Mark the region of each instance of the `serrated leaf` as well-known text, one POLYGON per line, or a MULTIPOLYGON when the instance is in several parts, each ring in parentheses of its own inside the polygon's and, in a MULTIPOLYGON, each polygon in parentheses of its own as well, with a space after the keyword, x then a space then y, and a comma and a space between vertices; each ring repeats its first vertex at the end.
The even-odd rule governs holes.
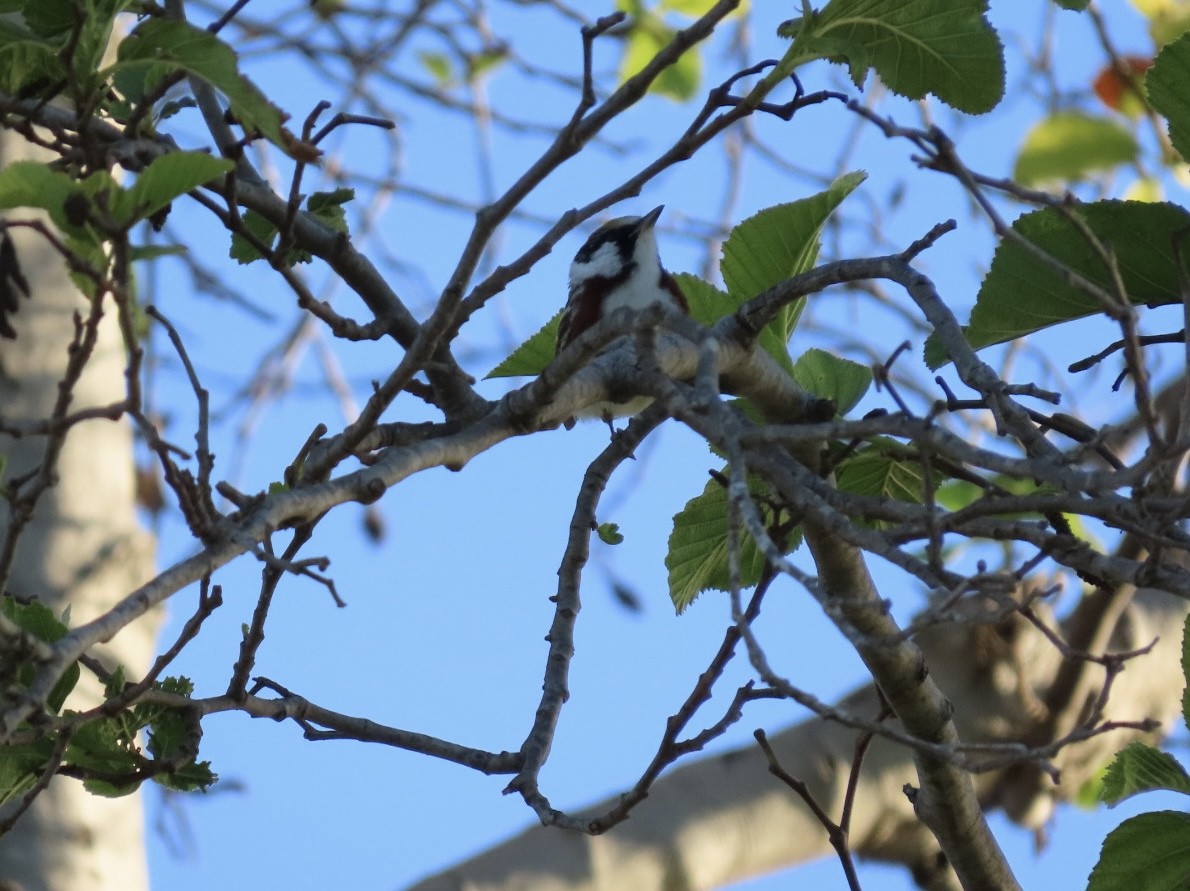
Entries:
POLYGON ((234 162, 199 152, 184 152, 178 151, 157 157, 139 175, 129 192, 134 218, 122 222, 130 223, 138 219, 146 219, 165 207, 173 200, 231 171, 235 167, 234 162))
POLYGON ((168 773, 154 775, 154 781, 165 788, 179 792, 191 792, 205 790, 218 781, 218 775, 211 770, 211 761, 194 761, 168 773))
POLYGON ((27 603, 22 603, 9 596, 0 598, 0 611, 23 631, 44 642, 53 643, 65 636, 69 630, 66 625, 55 616, 51 609, 40 601, 34 600, 27 603))
MULTIPOLYGON (((271 221, 254 211, 249 211, 241 216, 245 227, 250 233, 267 246, 272 247, 277 234, 277 229, 271 221)), ((263 254, 259 251, 253 243, 239 233, 232 233, 229 256, 243 265, 263 258, 263 254)))
POLYGON ((728 292, 741 303, 794 275, 808 270, 816 260, 819 248, 818 237, 824 224, 834 210, 867 176, 862 171, 842 175, 824 191, 799 200, 766 208, 734 227, 724 243, 721 270, 728 292))
MULTIPOLYGON (((690 500, 674 517, 665 560, 668 576, 670 597, 678 613, 683 612, 701 592, 710 589, 730 591, 727 525, 727 490, 717 480, 710 480, 701 494, 690 500)), ((747 531, 741 531, 739 556, 740 582, 743 587, 752 587, 759 581, 766 560, 747 531)), ((768 492, 767 485, 758 479, 749 479, 749 489, 754 497, 761 498, 768 492)), ((772 521, 771 510, 761 501, 757 501, 766 524, 772 521)), ((787 552, 795 548, 801 537, 793 537, 787 552)))
POLYGON ((1185 34, 1165 46, 1157 56, 1145 79, 1146 92, 1155 109, 1167 119, 1171 143, 1184 159, 1190 160, 1190 34, 1185 34))
POLYGON ((234 116, 249 132, 258 131, 271 142, 288 152, 293 151, 295 139, 283 128, 284 114, 267 99, 256 86, 239 72, 235 51, 215 35, 186 22, 155 17, 142 22, 119 44, 116 64, 107 70, 106 77, 121 70, 150 68, 179 70, 208 82, 227 98, 234 116))
POLYGON ((868 390, 872 381, 872 374, 869 368, 853 361, 837 357, 821 349, 813 348, 803 353, 793 365, 792 376, 806 390, 822 398, 833 400, 836 405, 836 411, 839 416, 844 415, 856 405, 868 390))
POLYGON ((1005 77, 1003 48, 997 35, 986 19, 987 0, 832 0, 795 32, 787 28, 784 34, 796 33, 795 59, 799 62, 818 57, 848 65, 853 82, 860 88, 873 67, 889 89, 912 100, 922 99, 929 93, 958 110, 974 114, 984 113, 995 107, 1003 96, 1005 77))
POLYGON ((691 318, 700 323, 709 326, 736 310, 740 304, 723 291, 695 275, 688 273, 676 273, 674 277, 686 299, 691 318))
POLYGON ((1103 800, 1112 806, 1133 795, 1143 792, 1157 790, 1170 790, 1190 795, 1190 775, 1172 756, 1142 742, 1133 742, 1116 755, 1106 772, 1103 783, 1103 800))
POLYGON ((533 376, 539 374, 553 359, 556 353, 557 333, 562 313, 560 310, 555 316, 486 375, 483 379, 518 376, 533 376))
POLYGON ((1131 131, 1111 119, 1095 117, 1076 111, 1067 111, 1055 114, 1041 121, 1030 130, 1018 155, 1014 169, 1013 178, 1025 185, 1077 179, 1089 172, 1103 170, 1134 161, 1139 152, 1139 147, 1131 131))
POLYGON ((348 188, 341 188, 326 192, 315 192, 306 201, 307 211, 332 230, 346 234, 348 230, 345 211, 343 205, 354 199, 355 195, 354 189, 348 188))
MULTIPOLYGON (((852 172, 839 177, 824 191, 800 200, 767 208, 735 226, 724 243, 721 271, 733 309, 777 284, 812 267, 818 256, 820 232, 831 213, 867 176, 862 172, 852 172)), ((759 336, 758 341, 786 370, 793 370, 787 345, 805 306, 805 297, 785 306, 759 336)))
POLYGON ((186 676, 168 676, 160 682, 161 689, 165 692, 171 694, 189 697, 193 695, 194 689, 194 684, 192 680, 186 676))
POLYGON ((923 502, 924 478, 920 458, 895 440, 879 437, 862 447, 840 462, 835 471, 838 490, 875 498, 888 499, 917 504, 923 502))
MULTIPOLYGON (((965 336, 974 349, 1005 342, 1050 326, 1101 312, 1100 303, 1071 284, 1066 277, 1007 238, 999 244, 976 301, 965 336)), ((1190 228, 1190 212, 1172 203, 1101 201, 1074 207, 1094 235, 1112 250, 1130 301, 1135 305, 1163 305, 1181 302, 1181 268, 1178 261, 1178 233, 1190 228)), ((1075 226, 1058 210, 1046 209, 1023 215, 1013 223, 1013 230, 1057 260, 1109 291, 1113 290, 1108 266, 1075 226)), ((933 369, 948 360, 933 335, 926 343, 926 361, 933 369)))
POLYGON ((1170 811, 1160 811, 1141 814, 1127 820, 1109 834, 1104 842, 1099 859, 1090 876, 1086 891, 1182 891, 1190 886, 1190 814, 1170 811))
POLYGON ((14 22, 0 19, 0 89, 13 94, 19 94, 36 85, 59 83, 65 81, 67 72, 57 49, 47 41, 37 38, 14 22))

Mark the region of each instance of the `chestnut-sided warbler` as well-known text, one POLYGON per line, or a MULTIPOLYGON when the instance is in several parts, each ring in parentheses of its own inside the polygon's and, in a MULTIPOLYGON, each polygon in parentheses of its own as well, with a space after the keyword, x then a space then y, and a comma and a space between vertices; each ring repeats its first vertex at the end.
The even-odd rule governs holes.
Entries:
MULTIPOLYGON (((558 330, 557 351, 561 350, 606 315, 622 307, 640 310, 656 303, 666 304, 683 312, 688 312, 687 302, 676 281, 661 264, 654 227, 663 209, 663 204, 641 217, 621 217, 605 223, 594 232, 576 254, 570 269, 569 295, 558 330)), ((621 417, 636 414, 652 401, 642 397, 619 403, 604 403, 592 406, 580 413, 580 417, 621 417)))

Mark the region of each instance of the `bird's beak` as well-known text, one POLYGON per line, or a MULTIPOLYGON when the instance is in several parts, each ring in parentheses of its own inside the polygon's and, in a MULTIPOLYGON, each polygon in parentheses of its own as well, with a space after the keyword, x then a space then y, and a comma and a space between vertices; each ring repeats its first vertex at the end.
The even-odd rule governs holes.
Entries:
POLYGON ((664 205, 660 205, 649 212, 642 217, 638 225, 638 229, 642 231, 653 228, 664 208, 664 205))

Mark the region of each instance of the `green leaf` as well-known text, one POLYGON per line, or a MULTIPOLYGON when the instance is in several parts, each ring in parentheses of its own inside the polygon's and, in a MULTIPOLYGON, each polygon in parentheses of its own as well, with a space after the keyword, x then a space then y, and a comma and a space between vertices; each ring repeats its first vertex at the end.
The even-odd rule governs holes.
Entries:
MULTIPOLYGON (((621 84, 644 69, 663 48, 671 42, 676 32, 659 18, 649 13, 645 13, 636 19, 626 39, 618 80, 621 84)), ((649 87, 650 91, 678 101, 687 101, 697 92, 701 79, 701 58, 696 48, 686 51, 671 65, 658 74, 649 87)))
POLYGON ((218 781, 218 775, 211 770, 210 761, 194 761, 180 767, 172 772, 154 775, 154 781, 165 788, 179 792, 185 792, 204 791, 218 781))
MULTIPOLYGON (((784 280, 811 269, 817 258, 822 227, 835 209, 867 176, 862 171, 841 175, 823 192, 800 200, 767 208, 734 227, 724 244, 721 271, 733 309, 784 280)), ((787 346, 805 305, 804 297, 784 307, 757 340, 787 371, 792 369, 787 346)))
POLYGON ((343 205, 354 199, 355 195, 354 189, 348 188, 340 188, 335 190, 326 192, 315 192, 306 201, 307 211, 329 228, 337 232, 348 234, 348 229, 345 211, 343 205))
POLYGON ((155 158, 138 176, 135 183, 129 191, 135 220, 146 219, 165 207, 173 200, 231 171, 235 167, 234 162, 199 152, 172 152, 155 158))
POLYGON ((787 36, 795 34, 794 65, 817 57, 848 65, 854 85, 861 88, 869 70, 874 67, 887 88, 914 101, 930 93, 958 110, 974 114, 991 111, 1003 96, 1005 77, 1003 49, 998 36, 986 19, 987 0, 833 0, 809 20, 799 21, 800 31, 785 27, 781 32, 787 36))
POLYGON ((438 87, 445 88, 451 85, 455 80, 452 62, 449 56, 442 52, 420 51, 417 55, 418 60, 435 81, 438 87))
POLYGON ((800 200, 767 208, 734 227, 724 244, 721 271, 729 293, 741 303, 756 296, 788 278, 811 268, 817 257, 819 248, 818 238, 824 224, 834 210, 867 176, 862 172, 852 172, 839 177, 824 191, 800 200))
POLYGON ((905 446, 891 439, 879 436, 842 461, 836 469, 836 483, 839 490, 867 496, 911 503, 923 502, 924 478, 920 458, 905 446))
POLYGON ((1161 48, 1179 38, 1190 29, 1190 7, 1181 0, 1131 0, 1131 5, 1148 20, 1149 33, 1155 46, 1161 48))
MULTIPOLYGON (((938 504, 950 511, 958 511, 982 499, 988 504, 994 504, 1001 496, 968 480, 949 479, 937 486, 934 497, 938 504)), ((987 481, 998 489, 1007 491, 1010 495, 1059 494, 1060 490, 1049 484, 1039 484, 1034 480, 995 474, 989 477, 987 481)), ((1097 550, 1103 550, 1103 545, 1090 530, 1083 518, 1075 514, 1063 513, 1063 517, 1069 525, 1071 534, 1097 550)), ((1005 503, 1001 501, 1002 509, 995 514, 1000 519, 1034 518, 1040 516, 1035 512, 1010 511, 1005 503)))
POLYGON ((37 86, 45 86, 65 81, 67 72, 56 46, 46 40, 40 38, 10 19, 0 19, 0 88, 9 93, 18 94, 37 86))
POLYGON ((129 254, 130 259, 135 262, 141 261, 150 262, 168 256, 186 255, 188 249, 185 245, 171 244, 148 244, 146 245, 134 245, 130 247, 129 254))
POLYGON ((72 225, 67 219, 64 207, 68 198, 79 188, 79 184, 66 173, 51 169, 42 163, 31 161, 15 161, 0 168, 0 209, 11 209, 21 207, 33 207, 46 210, 57 227, 64 232, 80 232, 82 227, 72 225))
POLYGON ((182 21, 151 18, 141 23, 118 46, 118 62, 108 70, 108 74, 131 69, 177 70, 198 77, 222 92, 230 104, 232 114, 250 132, 259 131, 270 141, 288 152, 294 148, 294 139, 283 127, 284 115, 246 78, 239 73, 236 56, 231 47, 209 32, 182 21))
POLYGON ((553 359, 556 353, 557 333, 563 311, 559 311, 555 316, 486 375, 484 379, 519 376, 533 376, 539 374, 553 359))
MULTIPOLYGON (((730 591, 727 525, 727 491, 721 483, 713 479, 704 488, 702 493, 689 501, 674 517, 665 562, 667 568, 670 597, 678 613, 683 612, 701 592, 710 589, 730 591)), ((754 586, 760 579, 765 560, 751 536, 744 530, 740 537, 740 584, 744 587, 754 586)), ((757 478, 749 478, 749 490, 757 500, 763 520, 770 526, 774 518, 764 499, 769 487, 757 478)), ((792 538, 787 552, 793 550, 800 538, 792 538)))
POLYGON ((1084 11, 1089 5, 1090 0, 1055 0, 1056 3, 1063 8, 1074 11, 1084 11))
POLYGON ((1077 807, 1084 810, 1095 810, 1102 805, 1103 780, 1106 772, 1106 767, 1086 780, 1077 791, 1071 802, 1077 807))
POLYGON ((618 523, 600 523, 596 528, 597 534, 601 541, 609 545, 616 545, 621 544, 624 540, 624 536, 619 530, 618 523))
POLYGON ((0 612, 25 632, 46 643, 54 643, 66 635, 69 629, 44 603, 36 600, 22 603, 9 596, 0 598, 0 612))
POLYGON ((54 749, 54 739, 48 735, 28 744, 0 746, 0 805, 5 804, 28 791, 43 772, 54 749))
POLYGON ((1127 820, 1109 834, 1104 842, 1099 860, 1090 874, 1087 891, 1182 891, 1190 886, 1190 813, 1161 811, 1141 814, 1127 820))
MULTIPOLYGON (((46 605, 36 600, 23 604, 11 597, 0 598, 0 612, 29 635, 47 643, 54 643, 66 635, 69 629, 46 605)), ((49 693, 46 702, 48 708, 55 713, 59 712, 65 701, 76 685, 82 673, 77 663, 72 663, 63 673, 49 693)), ((26 685, 31 682, 35 667, 29 663, 23 663, 17 672, 20 682, 26 685)))
POLYGON ((31 31, 40 37, 48 39, 57 38, 65 38, 74 28, 77 20, 78 4, 75 0, 34 0, 23 5, 22 17, 31 31))
POLYGON ((701 17, 715 5, 715 0, 660 0, 657 8, 674 12, 693 18, 701 17))
POLYGON ((1013 178, 1025 185, 1078 179, 1088 172, 1112 168, 1135 160, 1140 148, 1131 131, 1114 120, 1092 116, 1076 111, 1067 111, 1055 114, 1036 124, 1027 135, 1016 161, 1013 178))
POLYGON ((1103 782, 1103 800, 1113 805, 1137 793, 1155 790, 1170 790, 1190 795, 1190 777, 1182 766, 1170 755, 1142 742, 1133 742, 1118 754, 1109 766, 1103 782))
POLYGON ((499 50, 479 52, 467 58, 468 74, 468 80, 473 82, 509 59, 509 52, 505 49, 497 49, 499 50))
POLYGON ((852 361, 835 356, 821 349, 811 348, 801 355, 793 367, 793 377, 804 389, 822 398, 833 400, 836 404, 838 416, 844 415, 857 404, 870 387, 872 380, 872 374, 869 368, 852 361))
POLYGON ((1190 34, 1184 34, 1176 40, 1166 45, 1157 56, 1153 66, 1146 74, 1145 87, 1153 107, 1168 120, 1170 141, 1184 159, 1190 160, 1190 34))
POLYGON ((122 714, 88 722, 77 729, 66 751, 64 762, 81 771, 109 775, 104 778, 84 777, 84 786, 90 793, 107 797, 118 797, 129 794, 138 788, 140 781, 133 776, 142 764, 135 745, 136 726, 130 726, 122 714), (127 778, 122 782, 117 781, 115 777, 127 778))
POLYGON ((104 694, 105 698, 109 699, 119 695, 122 693, 126 684, 126 671, 123 664, 119 664, 109 677, 104 688, 104 694))
POLYGON ((1183 695, 1182 713, 1185 726, 1190 729, 1190 615, 1188 615, 1183 628, 1182 670, 1185 685, 1183 695))
MULTIPOLYGON (((1099 302, 1070 283, 1067 278, 1007 238, 1000 243, 978 295, 965 336, 975 350, 1011 340, 1041 329, 1102 311, 1099 302)), ((1181 270, 1178 260, 1178 234, 1190 227, 1190 212, 1172 203, 1101 201, 1074 207, 1094 235, 1113 252, 1130 302, 1135 305, 1163 305, 1181 301, 1181 270)), ((1015 231, 1058 261, 1111 292, 1109 267, 1073 223, 1058 210, 1046 209, 1023 215, 1012 224, 1015 231)), ((934 369, 948 361, 933 335, 926 346, 926 362, 934 369)))
POLYGON ((699 323, 709 326, 738 309, 740 303, 710 283, 690 273, 676 273, 674 277, 687 301, 690 316, 699 323))
MULTIPOLYGON (((272 247, 278 231, 271 221, 254 211, 248 211, 242 217, 245 228, 254 236, 266 245, 272 247)), ((263 254, 259 251, 253 243, 239 233, 233 233, 229 256, 243 265, 263 258, 263 254)))

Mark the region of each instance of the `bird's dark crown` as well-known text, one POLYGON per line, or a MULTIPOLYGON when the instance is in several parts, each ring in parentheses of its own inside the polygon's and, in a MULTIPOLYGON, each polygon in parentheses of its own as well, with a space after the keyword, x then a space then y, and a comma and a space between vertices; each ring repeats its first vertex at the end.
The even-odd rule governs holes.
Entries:
POLYGON ((618 254, 626 260, 632 256, 634 247, 641 230, 642 217, 627 216, 610 220, 598 228, 587 240, 575 256, 575 263, 586 264, 603 245, 610 243, 615 245, 618 254))

